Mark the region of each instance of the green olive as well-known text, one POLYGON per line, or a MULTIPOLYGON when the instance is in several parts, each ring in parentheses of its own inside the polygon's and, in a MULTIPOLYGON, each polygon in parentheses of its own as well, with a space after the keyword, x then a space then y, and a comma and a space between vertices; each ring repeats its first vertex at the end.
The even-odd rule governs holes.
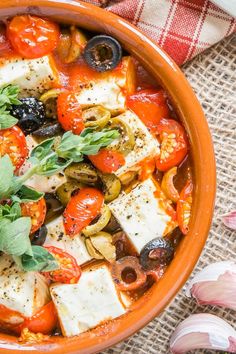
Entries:
POLYGON ((45 106, 46 116, 47 118, 51 118, 56 119, 57 117, 57 110, 56 99, 60 93, 64 92, 66 90, 62 88, 55 88, 47 91, 42 95, 40 97, 40 101, 42 101, 43 102, 45 106))
POLYGON ((109 128, 113 129, 117 129, 118 130, 120 134, 120 138, 118 139, 118 143, 111 146, 113 147, 121 152, 125 155, 132 151, 135 144, 135 139, 134 134, 132 130, 128 124, 122 119, 118 117, 115 117, 110 120, 109 128))
POLYGON ((112 174, 101 174, 100 172, 99 176, 102 182, 103 186, 104 197, 106 202, 110 202, 116 198, 117 198, 121 190, 121 183, 119 179, 116 175, 112 174))
POLYGON ((94 107, 87 109, 85 109, 82 113, 82 118, 85 125, 85 127, 96 127, 103 128, 108 122, 111 116, 110 112, 102 106, 94 106, 94 107))
POLYGON ((88 252, 92 258, 97 259, 104 259, 104 257, 94 248, 90 239, 88 238, 86 239, 85 240, 85 245, 87 249, 88 252))
POLYGON ((107 261, 111 262, 115 260, 116 258, 116 249, 114 245, 112 243, 112 237, 109 233, 103 232, 98 232, 97 234, 93 235, 90 239, 93 246, 107 261))
POLYGON ((44 196, 46 203, 47 208, 47 212, 45 220, 45 222, 50 222, 62 213, 64 209, 64 207, 57 197, 54 194, 50 193, 45 193, 45 196, 44 196))
POLYGON ((75 179, 80 182, 83 183, 88 184, 92 184, 92 185, 96 183, 98 179, 98 176, 96 171, 92 166, 91 164, 83 162, 78 162, 80 163, 76 163, 72 164, 65 169, 65 175, 68 177, 75 179))
POLYGON ((92 224, 89 225, 82 230, 82 233, 87 237, 93 235, 98 232, 102 230, 108 223, 110 219, 111 215, 111 213, 109 208, 105 203, 101 211, 101 215, 97 221, 96 223, 92 224))
POLYGON ((129 171, 125 173, 120 176, 119 177, 122 185, 126 186, 130 184, 137 176, 138 175, 138 171, 129 171))
POLYGON ((57 198, 59 199, 62 204, 62 205, 66 206, 70 199, 73 192, 77 189, 81 189, 83 186, 82 184, 75 180, 71 180, 67 182, 66 182, 59 187, 56 191, 57 198))

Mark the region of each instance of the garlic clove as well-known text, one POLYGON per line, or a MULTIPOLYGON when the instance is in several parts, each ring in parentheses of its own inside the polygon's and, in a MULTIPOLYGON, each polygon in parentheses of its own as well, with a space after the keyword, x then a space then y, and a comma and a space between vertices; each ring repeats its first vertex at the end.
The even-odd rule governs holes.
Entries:
POLYGON ((179 324, 172 335, 170 342, 170 347, 171 353, 176 354, 180 354, 185 353, 191 350, 198 349, 208 349, 221 350, 226 351, 230 353, 236 353, 236 332, 227 322, 216 316, 211 314, 202 313, 192 315, 179 324))
POLYGON ((229 213, 222 216, 222 220, 225 226, 226 226, 234 230, 236 230, 236 210, 230 212, 229 213))
POLYGON ((231 261, 223 261, 214 263, 208 266, 194 276, 187 287, 186 292, 187 297, 194 297, 198 303, 202 305, 209 304, 224 307, 230 308, 236 310, 236 264, 231 261))

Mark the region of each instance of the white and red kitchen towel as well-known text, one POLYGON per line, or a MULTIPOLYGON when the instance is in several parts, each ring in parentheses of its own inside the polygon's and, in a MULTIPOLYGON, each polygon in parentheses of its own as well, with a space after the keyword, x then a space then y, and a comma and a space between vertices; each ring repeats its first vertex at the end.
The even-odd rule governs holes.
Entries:
POLYGON ((83 0, 96 5, 102 6, 108 10, 119 15, 134 24, 160 45, 179 65, 184 63, 225 37, 236 31, 236 20, 232 17, 216 6, 211 1, 205 0, 109 0, 83 0))

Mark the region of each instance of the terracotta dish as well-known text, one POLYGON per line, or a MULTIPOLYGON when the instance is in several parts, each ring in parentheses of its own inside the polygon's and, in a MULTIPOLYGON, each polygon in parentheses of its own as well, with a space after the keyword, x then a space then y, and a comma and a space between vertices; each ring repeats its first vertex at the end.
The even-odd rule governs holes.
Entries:
POLYGON ((109 34, 119 40, 125 50, 135 57, 167 91, 174 107, 187 131, 191 147, 191 155, 194 183, 194 191, 190 231, 182 240, 179 245, 174 259, 168 268, 163 278, 151 288, 148 292, 132 305, 131 310, 119 318, 76 337, 64 338, 57 336, 51 337, 49 343, 20 345, 15 337, 0 333, 0 352, 5 354, 22 352, 33 353, 48 353, 53 354, 65 353, 69 354, 76 353, 92 353, 99 352, 127 338, 144 326, 156 316, 161 313, 185 283, 192 271, 200 255, 206 241, 212 218, 214 203, 216 183, 215 162, 212 141, 207 123, 200 105, 193 91, 179 68, 166 53, 136 28, 121 18, 94 6, 75 0, 2 0, 0 4, 0 20, 19 14, 32 14, 40 16, 45 16, 61 23, 75 24, 81 27, 92 31, 109 34))

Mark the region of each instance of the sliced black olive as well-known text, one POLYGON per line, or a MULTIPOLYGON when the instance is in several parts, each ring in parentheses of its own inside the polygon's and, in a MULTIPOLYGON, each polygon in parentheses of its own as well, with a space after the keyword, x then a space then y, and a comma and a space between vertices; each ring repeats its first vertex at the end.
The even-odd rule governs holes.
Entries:
POLYGON ((44 125, 38 129, 33 132, 33 135, 39 137, 43 137, 47 138, 52 137, 56 135, 58 135, 63 132, 63 131, 59 123, 58 122, 54 122, 52 123, 48 123, 44 125))
POLYGON ((104 72, 113 69, 117 66, 120 61, 122 57, 122 49, 120 44, 117 40, 110 36, 104 35, 98 35, 89 40, 84 50, 84 58, 87 64, 95 70, 99 72, 104 72))
POLYGON ((57 199, 55 195, 51 193, 46 193, 44 197, 45 197, 47 209, 46 220, 44 221, 48 222, 54 219, 62 213, 64 209, 64 207, 61 202, 57 199))
POLYGON ((34 245, 42 246, 44 243, 47 235, 47 231, 48 231, 46 226, 44 225, 42 225, 31 237, 31 243, 34 245))
POLYGON ((146 244, 141 251, 140 256, 140 262, 144 270, 152 270, 159 266, 164 266, 170 263, 173 258, 174 254, 174 249, 171 243, 167 240, 163 238, 155 238, 146 244))
POLYGON ((43 103, 37 99, 33 97, 29 97, 27 98, 23 98, 20 100, 21 104, 12 107, 11 114, 19 120, 18 124, 24 132, 24 133, 28 134, 38 129, 44 123, 45 119, 45 111, 43 103))

